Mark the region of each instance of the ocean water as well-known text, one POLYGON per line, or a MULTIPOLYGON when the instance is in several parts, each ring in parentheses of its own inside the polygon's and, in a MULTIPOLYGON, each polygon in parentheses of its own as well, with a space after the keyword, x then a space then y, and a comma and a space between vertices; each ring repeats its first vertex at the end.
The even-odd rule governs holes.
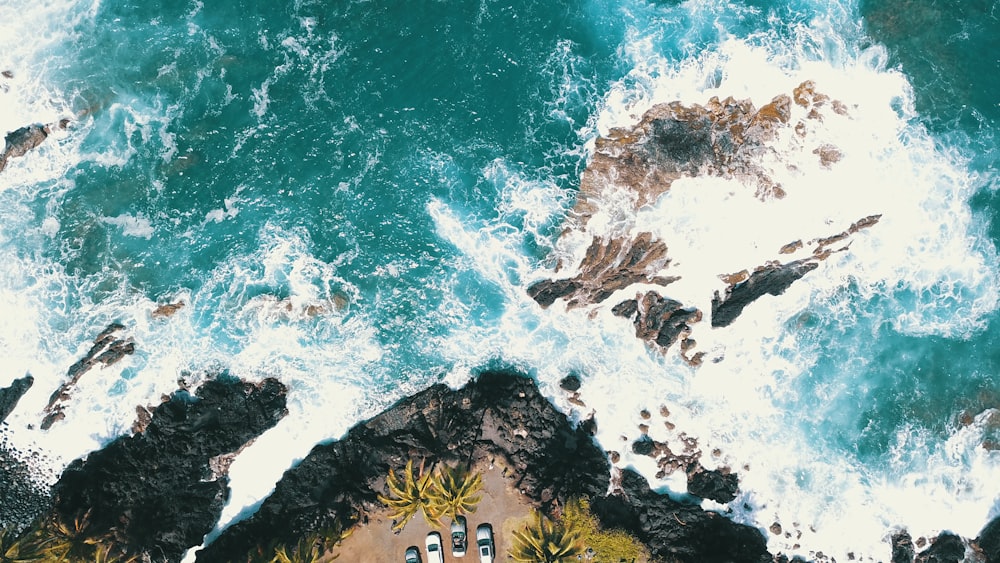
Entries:
POLYGON ((218 528, 250 513, 284 471, 318 442, 332 439, 406 395, 440 381, 458 387, 483 365, 513 365, 533 375, 555 403, 573 417, 596 416, 601 444, 647 476, 654 488, 684 493, 683 475, 659 477, 653 460, 629 452, 643 422, 658 441, 697 437, 705 465, 739 470, 742 491, 729 516, 765 530, 777 521, 788 534, 767 534, 772 552, 873 561, 888 558, 887 535, 904 526, 917 538, 948 530, 971 537, 1000 510, 1000 341, 996 136, 1000 123, 1000 6, 992 1, 825 1, 422 1, 404 6, 380 0, 203 2, 183 0, 2 0, 0 9, 0 109, 0 131, 72 117, 71 125, 0 173, 1 385, 30 372, 37 382, 2 429, 8 442, 42 453, 53 471, 129 430, 138 405, 155 405, 163 394, 222 371, 252 379, 275 375, 290 386, 290 415, 239 455, 231 470, 233 494, 218 528), (706 103, 711 96, 749 98, 760 105, 806 80, 848 108, 846 116, 828 112, 810 133, 845 156, 828 170, 792 135, 779 135, 763 164, 790 194, 782 200, 762 201, 737 180, 684 179, 648 208, 589 223, 587 236, 559 238, 597 135, 632 123, 658 102, 706 103), (666 294, 707 312, 719 275, 754 267, 787 242, 830 235, 873 213, 883 218, 778 298, 764 297, 726 329, 695 325, 693 335, 709 362, 692 369, 676 353, 650 350, 607 308, 541 310, 524 292, 530 283, 552 275, 557 258, 574 265, 590 238, 621 222, 664 238, 683 276, 666 294), (64 421, 39 431, 44 405, 97 334, 111 322, 121 322, 136 354, 81 378, 64 421), (570 372, 581 376, 584 407, 570 403, 557 382, 570 372), (184 307, 168 319, 151 316, 156 305, 183 301, 184 307))

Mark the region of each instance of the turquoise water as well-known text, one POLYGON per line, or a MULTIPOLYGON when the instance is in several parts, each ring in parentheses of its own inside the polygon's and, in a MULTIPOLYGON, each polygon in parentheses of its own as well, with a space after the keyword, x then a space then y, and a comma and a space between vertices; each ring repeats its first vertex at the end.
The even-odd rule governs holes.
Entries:
MULTIPOLYGON (((423 1, 406 5, 378 0, 256 2, 16 0, 0 8, 9 85, 0 94, 0 124, 10 130, 27 123, 76 116, 70 128, 0 174, 1 303, 21 322, 5 327, 2 340, 13 378, 32 371, 38 397, 10 428, 69 458, 125 432, 137 405, 221 369, 251 378, 277 374, 292 386, 292 416, 269 447, 284 442, 262 475, 234 466, 233 514, 268 491, 275 477, 316 441, 331 438, 405 394, 439 381, 459 386, 478 365, 509 362, 531 372, 557 401, 556 381, 570 370, 582 374, 610 443, 626 432, 631 411, 668 401, 703 439, 734 453, 725 463, 765 467, 744 480, 747 503, 775 511, 733 516, 766 527, 772 518, 815 522, 821 532, 801 542, 826 553, 856 549, 821 518, 866 506, 881 532, 890 524, 974 530, 993 512, 1000 461, 980 445, 996 432, 980 414, 1000 406, 997 299, 996 129, 1000 126, 1000 6, 990 2, 860 2, 423 1), (524 287, 548 271, 595 136, 633 121, 628 108, 677 99, 704 103, 710 95, 778 95, 778 75, 809 78, 841 94, 858 115, 889 115, 888 122, 855 118, 850 126, 872 134, 849 136, 840 145, 908 175, 896 197, 874 198, 847 222, 875 211, 917 230, 887 229, 853 245, 859 256, 799 282, 802 288, 769 322, 712 334, 736 358, 697 373, 634 342, 630 327, 566 311, 542 312, 524 295, 524 287), (125 323, 138 343, 138 352, 121 371, 104 371, 80 391, 98 399, 76 414, 100 420, 95 430, 65 429, 44 435, 26 427, 78 353, 111 320, 125 323), (940 521, 912 520, 877 483, 918 483, 934 502, 964 490, 940 521), (732 408, 720 382, 736 373, 754 398, 732 408), (840 459, 849 475, 824 487, 816 459, 840 459), (797 443, 810 444, 779 464, 756 451, 797 443), (186 306, 167 322, 148 317, 155 304, 180 301, 186 306), (783 479, 796 470, 802 476, 790 490, 783 479), (18 41, 17 32, 37 35, 37 43, 18 41)), ((691 207, 672 211, 699 227, 714 220, 691 207)), ((722 224, 710 236, 753 239, 722 224)), ((826 184, 807 172, 802 185, 826 184)))

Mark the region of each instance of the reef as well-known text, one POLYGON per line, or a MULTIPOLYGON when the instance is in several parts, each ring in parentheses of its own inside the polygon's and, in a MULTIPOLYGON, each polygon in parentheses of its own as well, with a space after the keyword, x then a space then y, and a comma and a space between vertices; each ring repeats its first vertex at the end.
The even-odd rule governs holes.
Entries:
MULTIPOLYGON (((593 154, 581 177, 577 199, 556 245, 590 239, 585 255, 572 265, 573 276, 557 275, 566 268, 567 249, 560 250, 553 275, 530 283, 526 293, 545 309, 563 299, 568 309, 598 307, 611 298, 613 314, 633 320, 636 336, 662 352, 679 342, 681 353, 690 364, 701 364, 701 353, 690 353, 696 344, 690 335, 704 314, 690 303, 682 303, 670 295, 670 285, 684 276, 684 270, 669 257, 668 242, 655 233, 635 228, 634 213, 654 204, 682 178, 709 177, 732 181, 735 189, 749 189, 762 203, 784 198, 797 187, 781 185, 770 172, 781 157, 774 145, 782 138, 795 138, 794 146, 815 156, 820 167, 829 170, 844 157, 838 148, 811 136, 816 125, 831 116, 846 118, 850 108, 818 91, 814 82, 808 81, 758 107, 751 100, 713 97, 704 104, 662 103, 649 108, 631 127, 614 128, 596 140, 593 154), (592 227, 594 217, 603 217, 599 227, 592 227)), ((775 258, 763 264, 734 264, 736 273, 719 272, 717 280, 704 280, 706 305, 711 300, 710 322, 712 329, 731 325, 746 307, 764 295, 779 295, 834 253, 847 251, 852 235, 879 222, 879 215, 860 218, 843 232, 805 242, 798 239, 772 251, 775 258), (788 261, 787 255, 805 255, 788 261)))

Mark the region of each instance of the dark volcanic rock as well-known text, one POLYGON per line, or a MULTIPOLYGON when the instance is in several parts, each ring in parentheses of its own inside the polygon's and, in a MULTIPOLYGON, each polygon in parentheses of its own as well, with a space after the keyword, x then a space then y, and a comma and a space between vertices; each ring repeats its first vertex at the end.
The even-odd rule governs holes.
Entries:
POLYGON ((377 506, 376 491, 382 491, 388 471, 401 468, 411 459, 430 467, 437 463, 453 463, 500 458, 510 470, 507 478, 543 511, 572 497, 587 496, 605 521, 634 533, 654 547, 658 556, 675 555, 683 561, 760 561, 769 559, 760 532, 691 505, 683 505, 651 491, 644 479, 629 472, 624 495, 606 496, 611 471, 606 455, 593 441, 586 423, 576 428, 540 394, 533 380, 505 372, 487 372, 455 392, 439 384, 406 399, 376 417, 351 429, 342 440, 315 447, 297 467, 289 469, 253 517, 233 525, 197 555, 198 562, 236 561, 254 547, 272 541, 288 543, 337 519, 346 523, 377 506))
POLYGON ((0 435, 0 530, 9 529, 20 531, 27 527, 39 516, 47 511, 52 503, 48 489, 37 481, 37 470, 21 459, 30 459, 30 456, 24 456, 9 446, 0 435))
POLYGON ((891 538, 892 548, 892 563, 913 563, 915 555, 915 548, 910 534, 906 530, 893 534, 891 538))
POLYGON ((41 144, 48 137, 49 131, 49 127, 41 124, 32 124, 8 133, 5 137, 5 145, 3 153, 0 153, 0 172, 5 168, 9 159, 15 157, 20 157, 41 144))
POLYGON ((126 327, 117 323, 111 323, 96 337, 93 344, 85 356, 72 365, 68 370, 67 374, 69 379, 60 386, 50 397, 49 402, 45 408, 45 414, 40 427, 44 430, 48 429, 56 422, 65 418, 65 404, 71 397, 72 391, 83 375, 96 365, 109 366, 119 361, 127 355, 134 353, 134 344, 130 338, 124 338, 117 336, 126 327))
POLYGON ((716 327, 725 327, 732 323, 742 312, 745 307, 765 294, 780 295, 794 282, 819 266, 813 259, 808 258, 783 264, 770 264, 759 269, 752 273, 747 280, 736 284, 728 288, 723 298, 716 291, 712 301, 712 311, 711 326, 716 327))
POLYGON ((662 241, 654 240, 651 233, 644 232, 629 238, 612 238, 607 241, 595 236, 580 264, 578 276, 570 279, 552 280, 542 280, 527 287, 527 293, 545 309, 559 299, 565 299, 569 308, 601 303, 617 291, 637 283, 666 285, 678 279, 657 274, 668 265, 667 248, 662 241))
POLYGON ((25 375, 24 377, 14 380, 10 386, 6 388, 0 389, 0 422, 3 422, 6 418, 13 411, 21 397, 25 394, 35 381, 31 375, 25 375))
POLYGON ((739 488, 739 481, 737 475, 732 473, 724 473, 717 470, 708 470, 696 464, 693 470, 688 472, 688 492, 693 495, 725 504, 735 499, 739 488))
POLYGON ((228 497, 228 478, 211 473, 210 462, 212 458, 238 450, 264 431, 272 427, 287 413, 285 387, 275 379, 267 379, 256 386, 227 376, 203 383, 194 396, 180 390, 153 411, 152 419, 143 433, 117 439, 106 447, 70 464, 53 489, 55 515, 68 523, 90 511, 90 533, 96 536, 112 532, 116 543, 130 552, 148 554, 152 561, 179 561, 187 549, 201 543, 205 534, 213 528, 228 497))
POLYGON ((579 376, 575 374, 570 374, 562 379, 560 382, 560 388, 567 391, 574 392, 579 390, 582 384, 581 380, 579 376))
POLYGON ((301 535, 335 521, 350 522, 367 506, 374 506, 389 470, 402 468, 408 459, 424 460, 427 467, 443 462, 456 463, 478 458, 501 457, 513 471, 513 484, 544 508, 554 500, 584 495, 593 497, 606 492, 609 466, 605 453, 597 447, 585 429, 572 427, 568 419, 541 395, 532 380, 502 372, 486 372, 456 392, 439 384, 404 400, 379 415, 352 428, 342 440, 316 446, 299 465, 287 471, 272 493, 251 518, 233 525, 197 555, 198 562, 235 561, 269 537, 282 542, 296 541, 301 535))
POLYGON ((655 559, 696 563, 763 563, 772 561, 772 556, 767 552, 765 538, 757 529, 735 523, 716 513, 702 510, 696 506, 675 501, 668 496, 653 492, 643 477, 630 470, 623 470, 621 477, 621 489, 618 493, 591 500, 591 508, 605 527, 623 529, 635 535, 649 547, 655 559))
POLYGON ((976 542, 987 558, 987 563, 1000 563, 1000 516, 990 521, 980 532, 976 542))
POLYGON ((612 310, 613 314, 632 319, 637 337, 666 349, 679 339, 686 340, 691 329, 690 325, 701 320, 701 312, 696 309, 684 307, 680 302, 663 297, 652 290, 644 295, 618 304, 612 310))
POLYGON ((915 563, 960 563, 965 560, 965 545, 962 539, 958 536, 947 532, 943 532, 934 539, 929 548, 916 556, 915 563))

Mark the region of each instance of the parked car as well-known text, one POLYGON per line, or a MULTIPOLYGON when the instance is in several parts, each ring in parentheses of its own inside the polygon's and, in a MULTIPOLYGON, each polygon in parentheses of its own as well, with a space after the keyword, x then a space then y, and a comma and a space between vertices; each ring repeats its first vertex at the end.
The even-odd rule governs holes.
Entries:
POLYGON ((425 545, 428 563, 443 563, 443 548, 441 536, 438 532, 432 532, 427 535, 425 545))
POLYGON ((482 524, 477 527, 476 535, 477 541, 477 549, 479 553, 481 563, 493 563, 495 555, 495 548, 492 528, 490 524, 482 524))
POLYGON ((421 557, 420 559, 419 549, 415 546, 411 546, 406 549, 404 556, 404 563, 421 563, 421 557))
POLYGON ((456 557, 463 557, 467 551, 467 523, 465 517, 458 515, 453 521, 451 525, 451 535, 452 555, 456 557))

